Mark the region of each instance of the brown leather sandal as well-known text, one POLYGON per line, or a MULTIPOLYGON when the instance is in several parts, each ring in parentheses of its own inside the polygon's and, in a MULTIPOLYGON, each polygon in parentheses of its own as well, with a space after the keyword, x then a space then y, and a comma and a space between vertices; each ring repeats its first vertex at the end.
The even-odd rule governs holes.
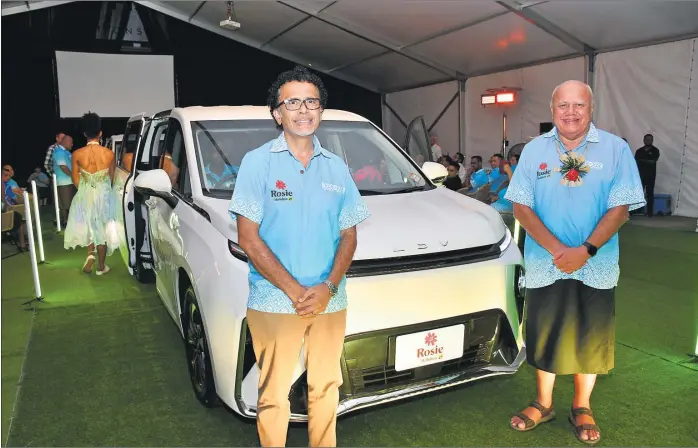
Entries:
POLYGON ((583 415, 587 415, 593 418, 593 414, 590 408, 581 407, 579 408, 572 408, 569 417, 570 422, 574 427, 576 437, 579 441, 589 445, 594 445, 598 443, 601 439, 600 429, 597 424, 588 424, 590 423, 579 425, 576 424, 576 417, 583 415), (599 433, 599 437, 594 440, 589 439, 585 440, 580 437, 584 431, 596 431, 599 433))
POLYGON ((515 416, 521 419, 525 423, 525 428, 521 429, 516 425, 512 425, 511 420, 508 426, 512 429, 521 432, 525 432, 534 429, 539 425, 555 419, 556 415, 552 406, 550 408, 546 408, 537 401, 532 401, 529 407, 532 407, 538 410, 541 414, 541 418, 537 421, 533 420, 522 412, 514 414, 511 417, 515 416))

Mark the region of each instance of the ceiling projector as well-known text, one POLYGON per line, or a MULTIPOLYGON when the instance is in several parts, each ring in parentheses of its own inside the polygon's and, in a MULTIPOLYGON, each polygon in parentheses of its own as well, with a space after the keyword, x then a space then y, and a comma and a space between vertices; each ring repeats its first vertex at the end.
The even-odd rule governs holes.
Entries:
POLYGON ((236 30, 240 29, 241 25, 239 22, 234 21, 230 19, 227 19, 220 22, 220 27, 232 30, 236 30))

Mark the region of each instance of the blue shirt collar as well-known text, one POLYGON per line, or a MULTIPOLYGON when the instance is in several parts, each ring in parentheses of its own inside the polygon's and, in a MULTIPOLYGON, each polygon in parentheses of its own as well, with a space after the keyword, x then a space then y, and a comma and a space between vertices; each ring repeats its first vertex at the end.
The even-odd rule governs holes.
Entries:
MULTIPOLYGON (((283 131, 273 142, 269 151, 275 153, 286 151, 290 151, 283 131)), ((329 152, 322 147, 317 137, 313 135, 313 140, 314 150, 313 157, 318 155, 322 155, 328 158, 330 157, 329 152)))
MULTIPOLYGON (((599 143, 599 135, 597 130, 595 126, 592 121, 589 130, 586 136, 586 140, 591 143, 599 143)), ((554 138, 558 139, 558 135, 557 128, 553 126, 553 129, 545 134, 543 134, 543 137, 548 138, 554 138)))

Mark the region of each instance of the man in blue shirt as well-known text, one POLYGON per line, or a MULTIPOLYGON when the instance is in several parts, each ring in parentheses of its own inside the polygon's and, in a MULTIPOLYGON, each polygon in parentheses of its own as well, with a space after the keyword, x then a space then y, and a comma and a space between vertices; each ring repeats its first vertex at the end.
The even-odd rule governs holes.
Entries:
POLYGON ((619 275, 618 229, 627 221, 629 211, 643 206, 645 201, 637 167, 628 144, 619 137, 598 129, 592 124, 593 98, 590 86, 578 81, 567 81, 553 91, 551 110, 555 127, 526 145, 505 197, 514 203, 514 215, 527 232, 525 250, 526 276, 526 339, 527 359, 537 370, 538 397, 530 406, 511 418, 512 429, 527 431, 553 418, 553 386, 557 374, 574 374, 575 391, 570 416, 577 438, 584 443, 593 444, 600 440, 600 432, 591 412, 590 398, 597 375, 607 373, 614 364, 614 293, 619 275))
POLYGON ((64 135, 59 146, 54 149, 53 156, 53 171, 56 177, 57 193, 62 225, 66 225, 71 204, 76 191, 72 176, 72 157, 71 152, 73 144, 72 136, 64 135))
POLYGON ((15 172, 11 165, 3 165, 3 173, 9 173, 9 178, 6 183, 9 194, 8 198, 15 204, 19 204, 23 203, 23 195, 24 189, 20 187, 14 179, 15 172))
POLYGON ((231 216, 237 223, 239 244, 250 259, 249 292, 247 320, 260 373, 257 419, 258 432, 262 446, 285 446, 290 415, 289 391, 301 349, 304 344, 308 384, 308 425, 310 446, 336 446, 336 413, 342 380, 340 362, 345 334, 347 301, 345 273, 350 266, 357 243, 356 226, 370 215, 344 161, 322 147, 314 134, 320 122, 327 100, 327 93, 320 79, 303 67, 280 74, 270 89, 267 103, 281 133, 278 138, 246 154, 242 161, 230 205, 231 216))

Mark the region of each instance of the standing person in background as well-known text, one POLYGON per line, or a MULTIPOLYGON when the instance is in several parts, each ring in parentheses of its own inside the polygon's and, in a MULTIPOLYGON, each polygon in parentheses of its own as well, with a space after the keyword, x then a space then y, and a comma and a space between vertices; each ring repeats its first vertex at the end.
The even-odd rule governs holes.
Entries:
POLYGON ((590 86, 580 81, 567 81, 554 89, 550 105, 555 127, 549 132, 537 137, 526 145, 505 197, 514 204, 514 215, 526 231, 525 253, 526 281, 525 341, 527 361, 536 368, 537 397, 530 405, 513 416, 508 424, 516 431, 528 431, 554 418, 553 391, 557 375, 574 375, 574 394, 568 419, 573 425, 577 439, 585 444, 596 444, 602 437, 591 408, 590 399, 598 374, 607 374, 614 366, 615 318, 615 290, 619 276, 619 229, 627 221, 629 210, 642 207, 645 202, 636 163, 629 147, 621 138, 596 128, 592 122, 593 96, 590 86))
POLYGON ((433 161, 438 161, 442 156, 443 155, 441 147, 438 145, 437 141, 437 137, 438 137, 436 133, 432 133, 430 136, 431 153, 432 155, 433 161))
POLYGON ((76 191, 72 178, 72 157, 71 153, 73 145, 73 141, 72 137, 68 135, 64 135, 60 143, 53 152, 53 171, 56 176, 56 180, 59 210, 62 227, 66 225, 71 204, 76 191))
POLYGON ((53 168, 53 154, 55 150, 60 144, 65 134, 61 132, 58 132, 55 137, 55 141, 47 150, 44 163, 44 168, 50 177, 54 173, 53 168))
POLYGON ((646 196, 647 206, 646 215, 652 218, 654 210, 654 191, 656 176, 657 163, 660 156, 660 150, 653 145, 653 134, 646 134, 644 137, 644 146, 638 149, 635 154, 635 159, 637 163, 642 185, 646 196))
POLYGON ((458 177, 460 178, 462 186, 465 186, 466 182, 467 174, 467 170, 465 167, 464 163, 465 157, 462 153, 459 152, 455 154, 455 160, 459 165, 458 177))

